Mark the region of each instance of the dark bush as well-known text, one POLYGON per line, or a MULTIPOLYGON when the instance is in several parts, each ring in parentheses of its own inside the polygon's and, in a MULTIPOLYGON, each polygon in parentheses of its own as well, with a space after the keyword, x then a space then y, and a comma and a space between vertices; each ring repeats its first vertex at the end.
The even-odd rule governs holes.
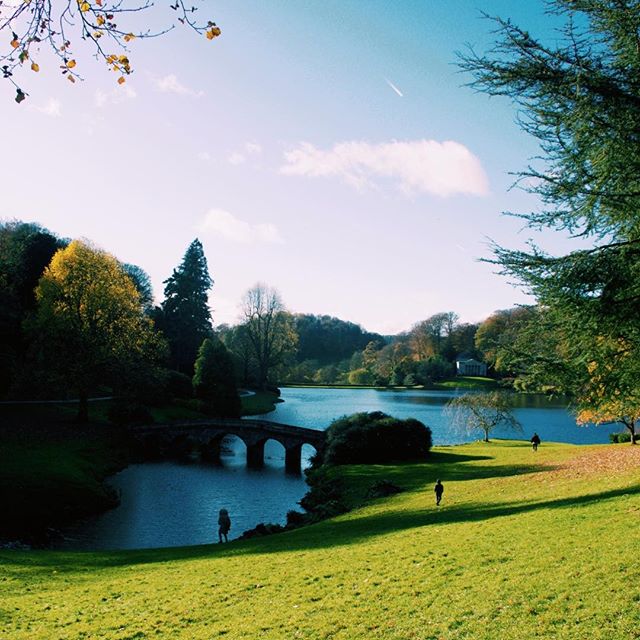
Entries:
POLYGON ((348 508, 344 501, 344 486, 341 480, 330 476, 326 467, 322 467, 315 469, 306 470, 307 482, 310 488, 303 498, 299 501, 300 506, 308 513, 312 515, 313 519, 319 520, 346 512, 348 508))
MULTIPOLYGON (((631 440, 631 435, 629 431, 625 431, 618 433, 613 433, 609 434, 609 438, 611 443, 629 443, 631 440)), ((640 441, 640 434, 634 434, 634 441, 636 442, 640 441)))
POLYGON ((148 408, 136 402, 119 402, 112 405, 108 411, 108 418, 111 423, 119 426, 151 424, 155 421, 148 408))
POLYGON ((321 461, 326 464, 373 464, 395 461, 425 459, 432 445, 431 430, 421 422, 412 418, 403 420, 389 416, 381 412, 365 412, 343 417, 333 422, 328 429, 326 444, 321 461))
POLYGON ((270 523, 260 523, 254 528, 243 532, 239 539, 242 540, 269 535, 285 531, 285 529, 282 525, 270 523))
POLYGON ((189 399, 193 397, 193 387, 191 378, 185 374, 175 371, 169 371, 167 374, 167 392, 172 398, 181 399, 189 399))
POLYGON ((306 523, 307 517, 305 514, 295 510, 289 510, 286 515, 287 526, 293 528, 301 526, 306 523))
POLYGON ((386 497, 402 492, 403 489, 388 480, 380 480, 372 484, 369 488, 366 495, 366 499, 372 499, 386 497))

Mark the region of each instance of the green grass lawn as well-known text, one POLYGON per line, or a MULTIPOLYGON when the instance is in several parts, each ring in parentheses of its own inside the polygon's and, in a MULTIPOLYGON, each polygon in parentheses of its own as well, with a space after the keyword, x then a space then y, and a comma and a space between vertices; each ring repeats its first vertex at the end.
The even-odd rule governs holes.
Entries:
POLYGON ((485 377, 463 376, 459 376, 442 382, 436 383, 432 386, 435 388, 449 389, 456 388, 467 389, 490 390, 497 388, 497 381, 494 379, 485 377))
POLYGON ((463 376, 457 376, 453 378, 427 386, 418 385, 413 387, 399 386, 390 387, 388 386, 364 385, 334 384, 325 385, 321 384, 307 384, 303 383, 295 384, 286 384, 280 386, 284 387, 305 388, 342 389, 365 389, 394 390, 431 389, 453 389, 457 388, 466 389, 491 390, 497 388, 497 380, 485 377, 463 376))
POLYGON ((244 638, 249 639, 334 638, 519 640, 533 638, 614 640, 640 637, 640 561, 636 555, 640 537, 640 447, 617 445, 580 447, 545 443, 535 455, 525 442, 498 442, 435 449, 431 463, 345 467, 338 470, 346 479, 351 500, 356 504, 372 481, 386 478, 407 489, 394 497, 376 500, 339 517, 287 533, 223 545, 127 552, 77 553, 0 551, 0 638, 23 639, 244 638), (437 476, 446 485, 442 507, 435 508, 432 487, 437 476))
POLYGON ((267 391, 256 391, 251 395, 245 395, 241 396, 242 416, 265 414, 275 410, 275 404, 282 401, 274 394, 267 391))

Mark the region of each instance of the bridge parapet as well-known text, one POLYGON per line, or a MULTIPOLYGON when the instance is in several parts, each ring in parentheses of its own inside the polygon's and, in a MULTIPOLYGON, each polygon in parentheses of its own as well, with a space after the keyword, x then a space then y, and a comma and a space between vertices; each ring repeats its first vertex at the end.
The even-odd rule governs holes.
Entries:
POLYGON ((309 444, 319 451, 325 447, 326 435, 324 431, 272 422, 265 420, 214 419, 180 423, 134 426, 129 430, 136 439, 144 440, 153 439, 167 441, 183 438, 210 448, 210 455, 218 456, 221 442, 225 435, 234 435, 242 439, 247 448, 247 461, 250 466, 261 466, 264 461, 264 445, 267 440, 273 439, 281 443, 285 450, 285 468, 290 471, 299 471, 301 466, 301 452, 303 444, 309 444))

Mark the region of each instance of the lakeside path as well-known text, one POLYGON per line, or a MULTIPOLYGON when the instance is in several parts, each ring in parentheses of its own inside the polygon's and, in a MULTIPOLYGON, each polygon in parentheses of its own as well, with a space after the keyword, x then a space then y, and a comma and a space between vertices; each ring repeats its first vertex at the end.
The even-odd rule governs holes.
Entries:
POLYGON ((447 639, 598 638, 607 640, 637 637, 639 627, 640 565, 636 551, 640 542, 640 448, 627 445, 580 446, 545 443, 535 455, 526 443, 510 441, 435 448, 430 463, 344 467, 336 470, 346 481, 349 499, 357 504, 373 481, 386 478, 406 489, 400 495, 371 502, 340 517, 287 533, 225 545, 110 553, 0 552, 0 638, 22 639, 77 638, 322 638, 447 639), (433 483, 438 476, 444 481, 443 507, 434 506, 433 483))

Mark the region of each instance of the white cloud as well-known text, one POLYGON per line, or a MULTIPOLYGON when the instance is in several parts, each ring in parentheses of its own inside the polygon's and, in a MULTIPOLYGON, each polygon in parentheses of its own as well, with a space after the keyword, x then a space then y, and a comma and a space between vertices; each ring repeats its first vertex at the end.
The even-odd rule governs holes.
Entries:
POLYGON ((118 85, 110 91, 107 92, 97 89, 95 93, 94 100, 96 107, 101 108, 108 104, 118 104, 137 97, 136 91, 130 85, 125 84, 121 85, 118 85))
POLYGON ((246 159, 246 157, 240 153, 236 152, 235 152, 231 154, 230 154, 228 158, 229 163, 233 165, 238 165, 244 163, 246 159))
POLYGON ((262 147, 260 144, 253 142, 247 142, 245 145, 245 149, 248 154, 251 155, 258 155, 262 153, 262 147))
POLYGON ((51 117, 59 117, 62 115, 61 108, 61 102, 54 98, 49 98, 46 103, 42 106, 33 105, 29 105, 30 110, 38 112, 51 117))
POLYGON ((244 144, 242 151, 235 151, 228 156, 228 160, 230 164, 235 165, 243 164, 249 158, 246 156, 256 156, 262 154, 262 146, 255 142, 248 142, 244 144))
POLYGON ((236 217, 229 212, 221 209, 210 209, 198 226, 200 231, 210 233, 231 241, 245 244, 264 243, 283 243, 284 241, 276 226, 270 223, 251 224, 236 217))
POLYGON ((376 179, 389 179, 397 182, 401 190, 407 193, 422 192, 442 197, 446 197, 458 194, 485 195, 489 193, 488 180, 480 161, 463 145, 454 141, 422 140, 373 144, 365 142, 349 141, 335 144, 329 151, 322 150, 309 143, 300 143, 297 147, 284 153, 286 163, 280 168, 280 172, 288 175, 323 176, 336 176, 353 186, 361 188, 375 184, 376 179))
POLYGON ((152 81, 158 91, 166 93, 172 93, 180 95, 186 95, 194 97, 200 97, 204 95, 204 91, 196 91, 184 85, 180 82, 175 74, 170 74, 160 78, 153 78, 152 81))

